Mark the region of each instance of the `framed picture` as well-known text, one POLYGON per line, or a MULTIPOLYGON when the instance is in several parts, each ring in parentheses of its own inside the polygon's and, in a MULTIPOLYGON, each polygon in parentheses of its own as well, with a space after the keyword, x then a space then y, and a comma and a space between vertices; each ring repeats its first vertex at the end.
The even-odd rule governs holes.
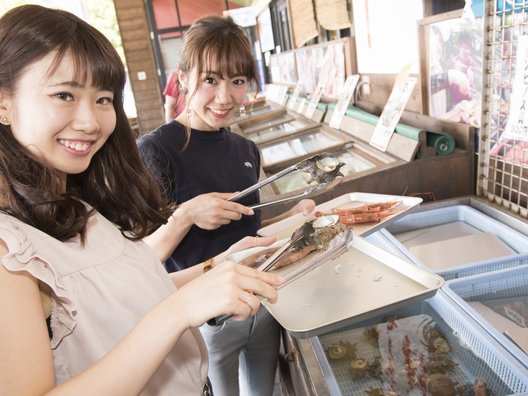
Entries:
POLYGON ((294 51, 287 51, 277 54, 272 54, 270 57, 270 69, 271 79, 274 84, 278 84, 295 85, 298 79, 296 61, 294 51))
POLYGON ((483 39, 483 19, 467 18, 462 18, 462 10, 455 11, 426 18, 419 22, 420 68, 423 112, 431 116, 479 127, 481 111, 483 61, 482 49, 483 39))
POLYGON ((345 82, 346 76, 346 42, 342 39, 301 48, 295 51, 298 79, 304 93, 313 94, 318 86, 321 79, 325 80, 323 88, 323 95, 329 98, 336 99, 340 94, 345 82))

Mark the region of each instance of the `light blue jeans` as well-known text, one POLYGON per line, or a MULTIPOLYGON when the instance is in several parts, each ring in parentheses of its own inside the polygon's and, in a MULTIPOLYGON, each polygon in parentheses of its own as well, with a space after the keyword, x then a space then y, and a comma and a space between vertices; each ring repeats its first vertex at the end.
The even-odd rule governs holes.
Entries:
POLYGON ((280 342, 280 326, 262 304, 255 316, 245 321, 237 321, 229 320, 218 326, 203 325, 200 329, 207 345, 209 357, 209 371, 208 375, 211 381, 214 396, 235 396, 239 395, 264 396, 271 396, 273 392, 280 342))

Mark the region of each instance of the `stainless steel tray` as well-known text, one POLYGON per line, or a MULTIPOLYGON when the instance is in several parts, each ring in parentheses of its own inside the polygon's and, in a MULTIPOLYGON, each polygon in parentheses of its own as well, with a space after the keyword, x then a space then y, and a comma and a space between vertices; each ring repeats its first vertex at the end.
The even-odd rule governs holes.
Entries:
MULTIPOLYGON (((348 251, 336 259, 326 262, 280 289, 278 301, 274 304, 264 301, 262 302, 280 324, 296 338, 305 338, 315 336, 370 317, 378 315, 401 305, 432 297, 444 283, 443 278, 416 266, 383 250, 359 237, 354 237, 348 251)), ((306 258, 294 264, 279 270, 281 274, 294 270, 306 258)))
MULTIPOLYGON (((374 222, 361 224, 356 224, 352 226, 353 235, 366 236, 390 224, 394 221, 403 216, 411 209, 422 203, 422 198, 380 194, 364 193, 357 192, 343 195, 318 205, 315 210, 325 212, 337 208, 341 209, 357 207, 367 203, 368 204, 382 202, 399 201, 400 203, 395 209, 395 213, 378 222, 374 222)), ((301 225, 312 217, 314 213, 304 216, 301 212, 258 230, 259 236, 266 236, 277 235, 278 239, 289 238, 294 231, 301 225)))

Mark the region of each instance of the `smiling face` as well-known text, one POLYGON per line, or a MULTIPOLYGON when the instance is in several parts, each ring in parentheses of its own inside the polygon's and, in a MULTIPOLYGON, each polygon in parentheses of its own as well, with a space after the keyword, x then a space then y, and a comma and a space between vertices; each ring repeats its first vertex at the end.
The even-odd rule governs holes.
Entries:
POLYGON ((89 73, 85 81, 81 81, 75 72, 74 61, 68 53, 61 59, 56 68, 52 68, 57 53, 53 52, 28 66, 23 72, 12 95, 5 93, 0 94, 0 103, 2 114, 6 114, 9 120, 11 129, 16 139, 30 150, 49 166, 67 174, 77 174, 87 169, 94 154, 101 148, 115 128, 116 116, 112 101, 114 96, 113 92, 92 86, 89 73))
MULTIPOLYGON (((199 77, 197 70, 193 69, 188 75, 182 73, 180 78, 184 85, 189 87, 188 103, 188 107, 191 111, 191 115, 190 120, 192 128, 205 131, 213 131, 228 125, 233 117, 239 110, 241 103, 243 102, 248 90, 248 78, 244 76, 229 77, 218 72, 203 72, 199 77)), ((185 113, 178 118, 185 123, 189 122, 185 113)))

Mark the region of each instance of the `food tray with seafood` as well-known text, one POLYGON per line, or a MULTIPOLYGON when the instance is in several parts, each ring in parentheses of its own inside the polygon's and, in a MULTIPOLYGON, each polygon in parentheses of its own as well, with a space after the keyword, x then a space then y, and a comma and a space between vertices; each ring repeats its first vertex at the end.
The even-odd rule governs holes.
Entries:
POLYGON ((262 236, 276 235, 280 239, 289 237, 293 231, 308 219, 315 215, 326 214, 334 214, 339 215, 340 222, 346 224, 352 231, 354 235, 365 236, 385 226, 399 218, 422 202, 422 198, 369 193, 354 192, 342 195, 329 201, 320 204, 316 206, 314 213, 306 216, 301 213, 294 215, 258 230, 258 234, 262 236))
POLYGON ((528 370, 517 361, 462 310, 440 291, 436 296, 427 300, 407 305, 351 326, 315 337, 310 340, 332 395, 398 396, 403 395, 449 396, 462 395, 506 395, 528 391, 528 370))
POLYGON ((467 205, 454 205, 446 207, 420 211, 416 213, 408 214, 386 226, 387 231, 384 235, 407 256, 410 260, 418 265, 431 270, 443 276, 446 280, 502 268, 495 265, 500 259, 528 253, 528 237, 497 220, 467 205))
MULTIPOLYGON (((300 338, 311 337, 381 313, 400 305, 433 296, 444 283, 441 277, 391 254, 359 237, 354 236, 348 246, 348 250, 335 258, 320 262, 317 266, 313 266, 301 276, 279 288, 278 293, 278 301, 274 304, 263 301, 264 305, 283 327, 295 337, 300 338)), ((313 252, 290 264, 274 270, 287 279, 312 259, 314 255, 325 253, 313 252)), ((242 252, 236 258, 230 257, 236 261, 243 260, 245 256, 242 252)), ((255 255, 256 249, 248 250, 246 256, 255 255)))
POLYGON ((510 260, 517 260, 518 266, 476 275, 451 280, 446 282, 445 291, 448 296, 473 318, 503 346, 524 365, 528 368, 528 255, 522 255, 510 260))

